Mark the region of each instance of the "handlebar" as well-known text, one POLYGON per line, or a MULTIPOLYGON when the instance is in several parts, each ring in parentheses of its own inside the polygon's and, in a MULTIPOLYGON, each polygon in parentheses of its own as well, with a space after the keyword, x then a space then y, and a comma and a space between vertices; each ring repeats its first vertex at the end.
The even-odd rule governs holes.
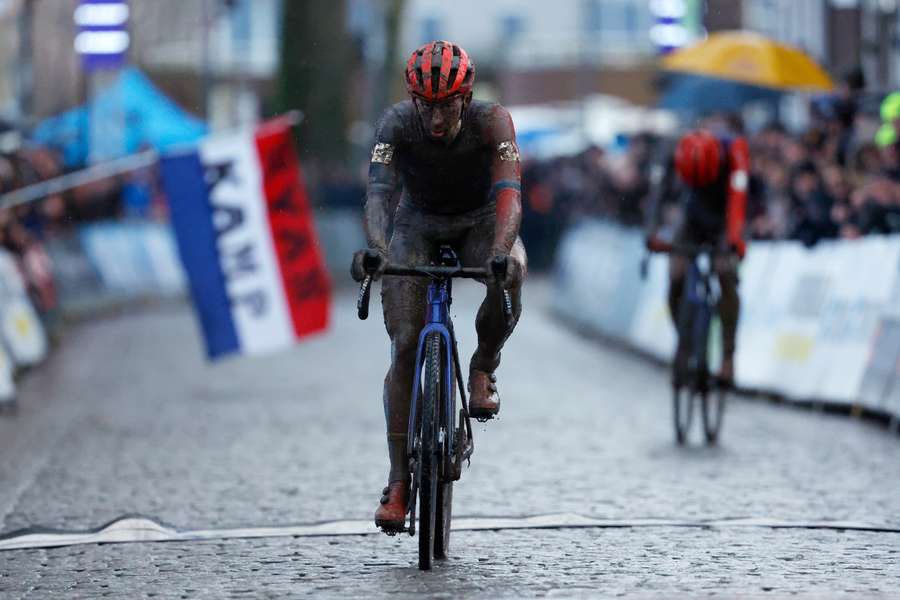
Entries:
MULTIPOLYGON (((384 269, 383 275, 390 276, 422 277, 450 279, 454 278, 469 279, 487 279, 491 274, 486 268, 435 266, 403 266, 389 263, 384 269)), ((368 316, 373 274, 378 270, 380 257, 376 251, 368 250, 363 260, 363 268, 367 274, 361 285, 357 305, 359 318, 364 321, 368 316)), ((491 263, 491 271, 495 277, 502 280, 507 270, 507 257, 496 257, 491 263)), ((512 306, 511 297, 508 290, 504 290, 504 310, 508 318, 512 316, 512 306)))
POLYGON ((699 256, 704 254, 708 255, 711 259, 718 257, 731 257, 737 255, 736 251, 732 249, 722 250, 711 244, 703 244, 699 245, 667 242, 656 239, 650 239, 647 245, 647 252, 642 259, 640 265, 639 270, 641 279, 645 280, 648 274, 650 254, 654 253, 669 254, 683 256, 691 259, 695 259, 699 256))
POLYGON ((440 266, 404 266, 388 264, 384 271, 384 275, 389 276, 425 277, 434 278, 450 278, 479 279, 488 277, 488 269, 480 268, 450 267, 440 266))

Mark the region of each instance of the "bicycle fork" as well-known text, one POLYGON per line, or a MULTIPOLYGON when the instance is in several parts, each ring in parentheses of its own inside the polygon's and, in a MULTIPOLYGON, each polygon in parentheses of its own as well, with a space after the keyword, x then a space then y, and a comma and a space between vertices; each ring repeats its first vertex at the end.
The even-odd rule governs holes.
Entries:
POLYGON ((708 345, 709 328, 712 316, 718 305, 720 293, 717 280, 712 275, 712 266, 710 256, 702 254, 689 265, 686 284, 688 309, 692 317, 689 332, 692 351, 687 358, 689 368, 689 372, 693 373, 698 388, 705 388, 708 381, 708 345))

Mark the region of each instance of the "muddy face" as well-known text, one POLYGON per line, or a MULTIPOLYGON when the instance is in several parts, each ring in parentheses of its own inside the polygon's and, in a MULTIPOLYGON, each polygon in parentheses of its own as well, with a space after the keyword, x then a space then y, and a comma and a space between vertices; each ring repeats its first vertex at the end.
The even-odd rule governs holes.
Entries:
POLYGON ((423 129, 431 140, 447 144, 452 143, 458 134, 461 126, 461 119, 465 104, 465 99, 461 96, 455 96, 441 102, 430 103, 420 98, 414 99, 423 129))

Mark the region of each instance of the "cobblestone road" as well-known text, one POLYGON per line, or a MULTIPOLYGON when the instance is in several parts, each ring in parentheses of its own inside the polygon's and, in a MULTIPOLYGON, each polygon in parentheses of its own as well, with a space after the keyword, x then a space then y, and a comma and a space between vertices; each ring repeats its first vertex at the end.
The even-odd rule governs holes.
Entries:
MULTIPOLYGON (((76 327, 46 365, 23 381, 18 417, 0 419, 0 520, 3 532, 36 524, 65 528, 92 528, 125 513, 141 513, 186 529, 369 518, 386 475, 380 384, 387 362, 387 341, 379 318, 357 322, 351 292, 337 297, 332 331, 285 354, 204 364, 192 315, 186 307, 170 307, 121 315, 76 327)), ((588 342, 559 327, 545 312, 547 287, 538 282, 527 289, 525 313, 498 373, 505 406, 500 420, 476 429, 476 454, 454 496, 456 515, 529 515, 568 512, 613 519, 656 517, 694 520, 745 517, 792 520, 855 520, 900 527, 900 439, 876 427, 849 419, 752 402, 732 403, 720 448, 676 448, 672 442, 666 373, 636 358, 588 342)), ((594 596, 719 593, 729 597, 889 595, 900 589, 900 534, 805 530, 644 528, 633 529, 458 532, 454 537, 454 557, 431 574, 416 572, 414 541, 381 536, 88 546, 0 553, 0 596, 21 597, 122 595, 130 597, 331 596, 378 597, 401 595, 516 597, 537 595, 594 596)), ((463 349, 472 349, 471 317, 479 299, 477 285, 457 285, 455 312, 463 349)))

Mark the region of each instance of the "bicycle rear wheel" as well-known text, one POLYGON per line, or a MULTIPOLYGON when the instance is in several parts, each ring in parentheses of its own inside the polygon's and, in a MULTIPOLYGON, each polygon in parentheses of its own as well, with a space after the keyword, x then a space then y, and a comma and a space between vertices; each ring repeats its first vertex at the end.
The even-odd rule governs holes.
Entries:
POLYGON ((717 443, 722 424, 726 404, 727 390, 721 387, 717 387, 706 394, 702 406, 702 418, 706 440, 708 444, 713 445, 717 443))
POLYGON ((673 421, 677 445, 682 445, 686 443, 692 421, 695 396, 695 372, 693 366, 694 329, 695 315, 686 284, 680 304, 677 325, 678 340, 676 354, 673 363, 673 421))
POLYGON ((438 431, 441 391, 441 337, 439 333, 431 333, 426 338, 425 343, 426 353, 425 358, 420 437, 419 484, 419 567, 422 571, 431 569, 434 556, 435 542, 435 531, 438 494, 438 464, 440 460, 440 448, 438 440, 438 431))
POLYGON ((711 445, 716 443, 721 425, 725 399, 725 390, 713 384, 713 378, 710 373, 709 350, 709 339, 711 320, 711 312, 708 305, 699 304, 694 316, 694 361, 697 370, 696 385, 700 399, 704 435, 707 443, 711 445))
POLYGON ((446 559, 449 551, 453 484, 451 480, 446 482, 440 482, 437 487, 437 502, 435 538, 434 547, 434 557, 440 559, 446 559))
POLYGON ((692 423, 695 392, 690 385, 685 385, 673 384, 673 418, 677 444, 681 445, 685 444, 692 423))

